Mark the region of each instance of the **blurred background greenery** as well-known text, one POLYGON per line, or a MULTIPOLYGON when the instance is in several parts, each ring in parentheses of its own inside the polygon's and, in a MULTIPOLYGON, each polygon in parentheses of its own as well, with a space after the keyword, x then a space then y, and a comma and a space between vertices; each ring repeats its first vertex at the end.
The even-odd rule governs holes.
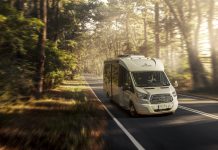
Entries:
POLYGON ((78 44, 80 40, 76 39, 80 37, 86 32, 85 25, 90 19, 96 17, 93 11, 99 4, 92 1, 89 2, 79 1, 48 0, 46 4, 46 13, 43 13, 43 1, 37 0, 33 1, 27 0, 7 0, 3 1, 0 1, 0 77, 0 94, 1 100, 8 99, 15 99, 19 97, 34 95, 37 91, 37 86, 39 78, 39 67, 42 62, 41 58, 43 54, 45 58, 43 68, 43 74, 41 78, 43 79, 43 91, 54 87, 59 84, 65 79, 73 79, 75 74, 81 72, 80 67, 78 66, 80 59, 78 55, 80 48, 78 44), (46 27, 46 42, 42 44, 42 29, 46 27), (45 45, 44 54, 41 53, 43 44, 45 45), (44 22, 43 17, 46 17, 46 22, 44 22))

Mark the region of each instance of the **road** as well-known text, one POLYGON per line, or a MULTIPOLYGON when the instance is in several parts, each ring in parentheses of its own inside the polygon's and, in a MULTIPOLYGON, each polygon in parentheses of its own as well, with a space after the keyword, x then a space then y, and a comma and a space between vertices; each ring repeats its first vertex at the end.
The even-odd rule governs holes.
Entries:
POLYGON ((174 115, 169 115, 147 116, 140 116, 135 118, 131 118, 127 112, 116 105, 110 102, 103 90, 102 84, 102 80, 94 77, 90 75, 85 75, 86 80, 100 101, 101 101, 112 116, 108 115, 107 120, 108 124, 103 138, 105 142, 105 149, 110 150, 116 150, 120 149, 131 150, 137 149, 137 142, 142 149, 149 150, 218 150, 218 101, 203 99, 188 98, 183 96, 179 96, 179 107, 174 115), (124 128, 129 133, 132 138, 127 135, 119 125, 120 123, 124 128), (117 119, 118 123, 113 119, 117 119))

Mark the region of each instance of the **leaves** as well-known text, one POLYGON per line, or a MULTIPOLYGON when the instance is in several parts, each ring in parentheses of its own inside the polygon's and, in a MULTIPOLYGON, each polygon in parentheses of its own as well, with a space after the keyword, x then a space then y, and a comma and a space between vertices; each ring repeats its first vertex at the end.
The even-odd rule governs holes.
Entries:
POLYGON ((0 23, 2 23, 6 21, 7 17, 3 16, 5 15, 0 15, 0 23))

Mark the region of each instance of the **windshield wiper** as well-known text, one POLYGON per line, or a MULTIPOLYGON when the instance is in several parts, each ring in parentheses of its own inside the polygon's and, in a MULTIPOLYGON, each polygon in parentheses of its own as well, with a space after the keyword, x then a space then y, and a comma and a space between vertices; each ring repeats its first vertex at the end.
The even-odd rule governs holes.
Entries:
POLYGON ((137 85, 137 87, 147 87, 147 85, 137 85))

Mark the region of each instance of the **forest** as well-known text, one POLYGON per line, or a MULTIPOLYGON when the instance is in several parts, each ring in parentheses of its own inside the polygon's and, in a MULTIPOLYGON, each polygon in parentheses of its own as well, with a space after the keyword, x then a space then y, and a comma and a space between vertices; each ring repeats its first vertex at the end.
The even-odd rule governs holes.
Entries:
POLYGON ((66 80, 73 80, 75 75, 85 73, 92 73, 101 76, 104 60, 115 57, 122 54, 137 54, 159 58, 164 62, 167 74, 170 76, 171 81, 177 80, 181 90, 209 89, 216 92, 218 85, 218 45, 216 41, 218 40, 218 0, 0 0, 0 7, 0 96, 1 100, 16 99, 20 97, 32 96, 39 98, 42 96, 43 92, 56 86, 66 80))

